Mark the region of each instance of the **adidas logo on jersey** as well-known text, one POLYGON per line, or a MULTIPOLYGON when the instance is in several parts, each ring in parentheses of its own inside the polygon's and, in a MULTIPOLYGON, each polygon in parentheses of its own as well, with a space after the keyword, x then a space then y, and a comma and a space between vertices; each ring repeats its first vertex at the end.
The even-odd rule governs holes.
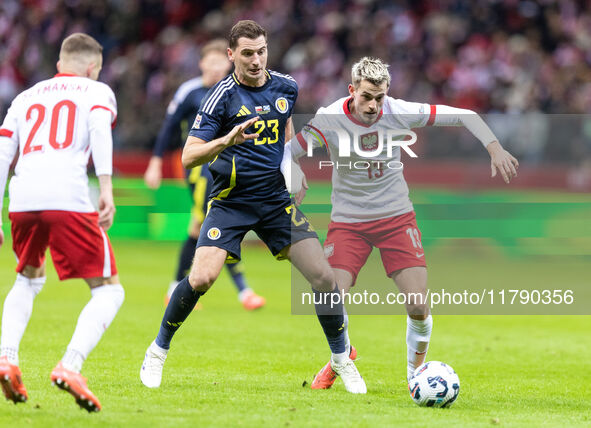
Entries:
POLYGON ((244 105, 242 105, 242 106, 236 116, 236 117, 240 117, 252 114, 250 110, 244 105))

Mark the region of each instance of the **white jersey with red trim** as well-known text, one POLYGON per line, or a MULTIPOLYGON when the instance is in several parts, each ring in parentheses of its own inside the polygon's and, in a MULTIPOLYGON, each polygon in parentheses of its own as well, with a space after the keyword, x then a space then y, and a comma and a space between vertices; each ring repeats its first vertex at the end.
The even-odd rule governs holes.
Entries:
POLYGON ((55 77, 38 83, 15 97, 0 129, 1 156, 0 163, 5 172, 17 148, 19 155, 14 174, 9 186, 10 202, 9 211, 14 212, 48 210, 60 210, 80 212, 92 212, 96 210, 89 197, 87 168, 91 152, 97 175, 112 175, 112 143, 111 128, 115 125, 117 110, 115 97, 108 85, 91 79, 68 74, 57 74, 55 77))
POLYGON ((399 215, 412 211, 413 207, 408 195, 408 187, 404 178, 400 158, 400 146, 394 146, 389 156, 385 140, 389 131, 400 131, 401 135, 395 136, 389 135, 392 141, 408 139, 403 132, 433 123, 435 116, 435 106, 386 97, 382 110, 373 125, 366 125, 356 120, 349 110, 350 96, 338 100, 325 108, 320 108, 315 116, 297 136, 297 142, 292 148, 296 155, 307 151, 310 144, 314 146, 326 145, 332 164, 332 221, 349 223, 371 221, 399 215), (379 147, 379 140, 383 142, 381 151, 379 147))

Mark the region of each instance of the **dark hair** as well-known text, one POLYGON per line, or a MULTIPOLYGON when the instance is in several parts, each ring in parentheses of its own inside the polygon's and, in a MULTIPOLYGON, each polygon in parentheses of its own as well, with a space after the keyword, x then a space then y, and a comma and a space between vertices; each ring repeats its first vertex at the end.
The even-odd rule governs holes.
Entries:
POLYGON ((232 50, 236 48, 240 37, 244 37, 250 39, 255 39, 262 35, 267 39, 267 34, 266 30, 254 21, 250 20, 241 20, 235 24, 232 28, 230 32, 229 39, 229 46, 232 50))
POLYGON ((92 54, 101 55, 103 48, 93 37, 83 33, 74 33, 69 36, 62 42, 60 54, 76 54, 80 53, 85 54, 92 54))
POLYGON ((226 55, 226 52, 228 45, 227 41, 223 39, 214 39, 204 45, 201 49, 200 53, 200 57, 203 58, 212 52, 218 52, 226 55))

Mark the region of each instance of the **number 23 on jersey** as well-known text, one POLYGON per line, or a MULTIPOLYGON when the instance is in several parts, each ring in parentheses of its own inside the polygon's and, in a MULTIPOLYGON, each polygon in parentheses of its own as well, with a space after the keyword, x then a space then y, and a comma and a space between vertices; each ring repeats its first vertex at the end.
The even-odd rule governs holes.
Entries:
POLYGON ((260 136, 253 141, 255 145, 269 144, 273 144, 277 142, 279 137, 279 123, 278 119, 272 119, 267 121, 263 120, 259 120, 254 123, 255 131, 260 136), (263 136, 263 132, 268 136, 263 136), (263 131, 267 130, 267 132, 263 131))

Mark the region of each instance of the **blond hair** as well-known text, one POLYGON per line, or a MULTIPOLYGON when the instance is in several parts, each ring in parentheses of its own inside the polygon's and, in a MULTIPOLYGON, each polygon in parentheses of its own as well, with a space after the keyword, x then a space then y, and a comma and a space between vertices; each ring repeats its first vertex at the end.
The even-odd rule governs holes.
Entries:
POLYGON ((389 87, 391 79, 388 69, 389 65, 385 64, 381 59, 369 57, 364 57, 352 66, 352 84, 356 87, 360 84, 362 80, 366 80, 375 85, 380 85, 385 81, 389 87))

